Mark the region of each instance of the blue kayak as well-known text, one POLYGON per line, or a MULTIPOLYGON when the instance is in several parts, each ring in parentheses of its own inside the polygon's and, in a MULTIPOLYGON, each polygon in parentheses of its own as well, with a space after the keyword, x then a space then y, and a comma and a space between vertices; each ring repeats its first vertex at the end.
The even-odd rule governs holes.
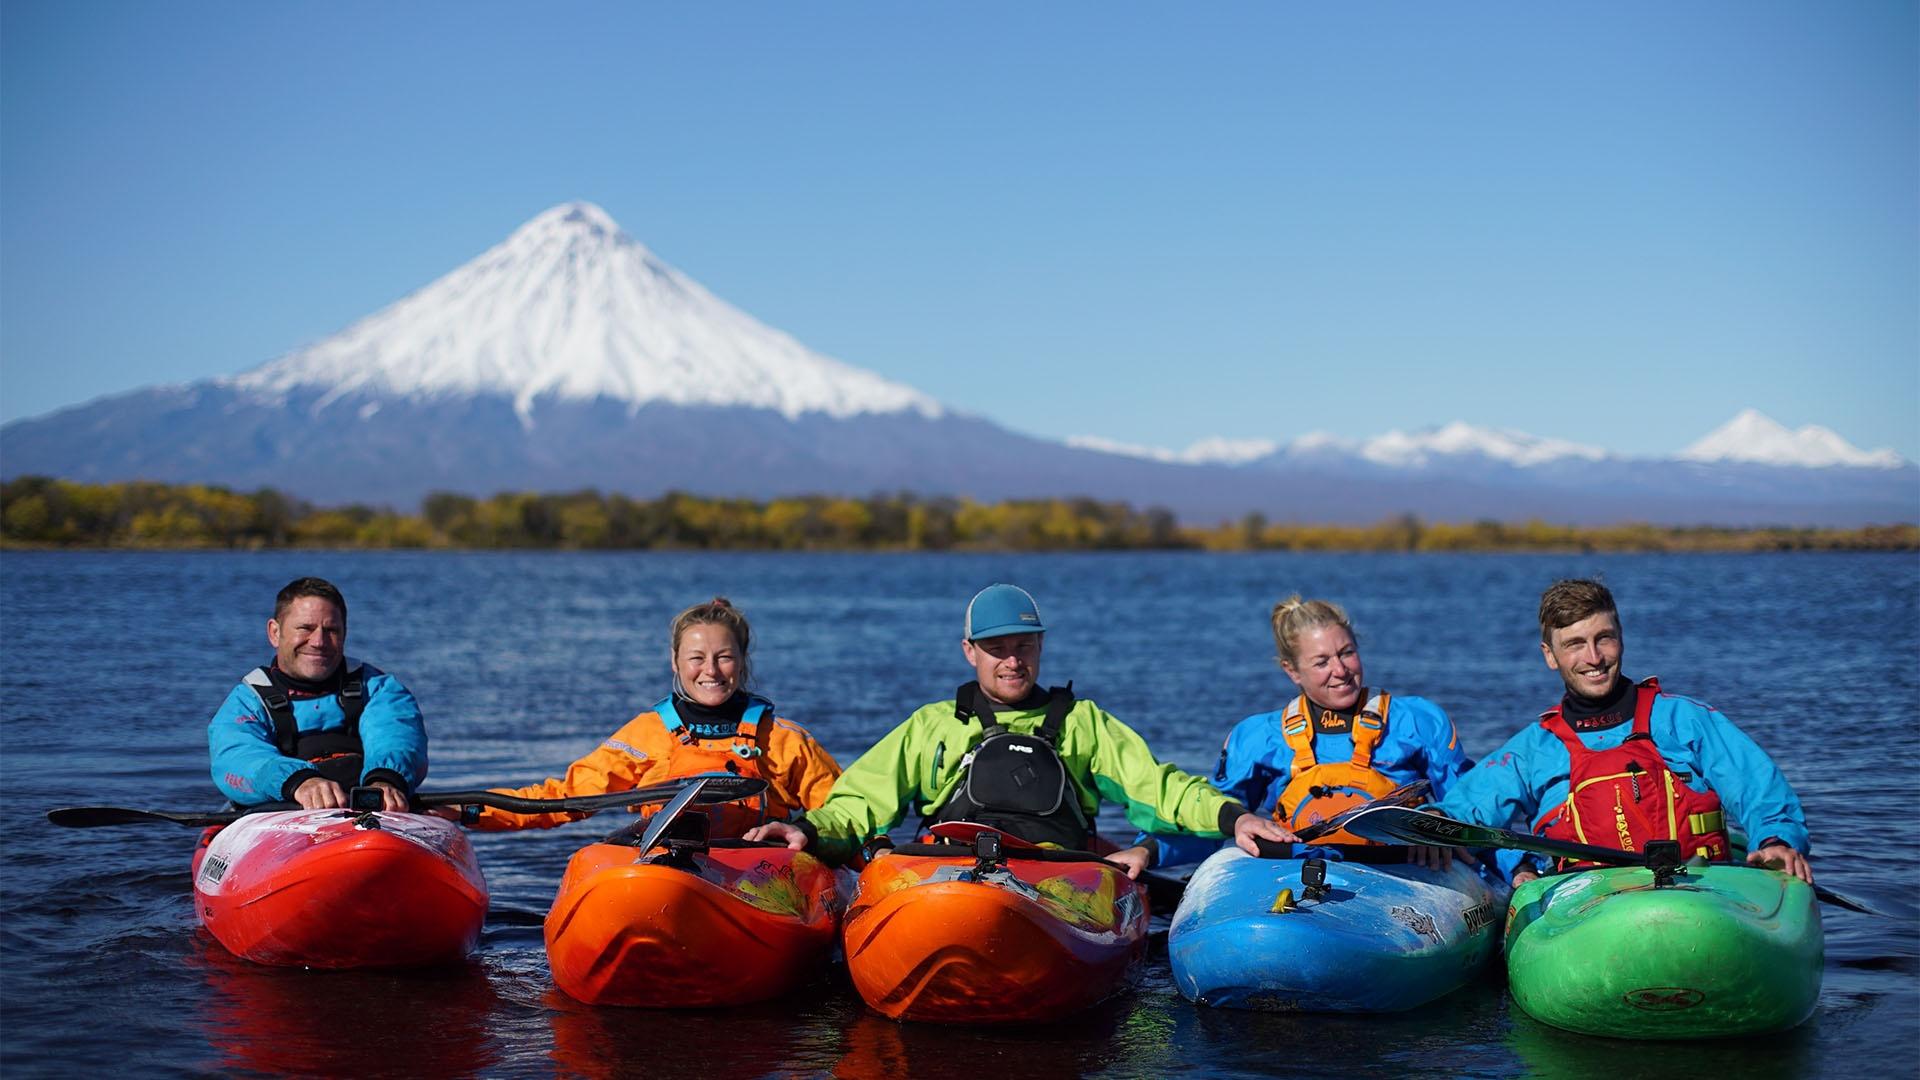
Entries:
POLYGON ((1185 997, 1204 1005, 1266 1011, 1389 1012, 1411 1009, 1472 981, 1498 950, 1508 891, 1493 874, 1457 861, 1445 872, 1403 863, 1381 864, 1314 860, 1324 866, 1324 892, 1309 889, 1303 879, 1307 859, 1257 859, 1231 846, 1209 857, 1194 873, 1170 925, 1168 947, 1174 983, 1185 997))

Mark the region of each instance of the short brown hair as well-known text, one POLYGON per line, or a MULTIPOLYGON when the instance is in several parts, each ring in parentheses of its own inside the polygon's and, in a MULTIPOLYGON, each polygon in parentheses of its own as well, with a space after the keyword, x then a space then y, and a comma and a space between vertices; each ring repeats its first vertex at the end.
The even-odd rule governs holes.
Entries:
POLYGON ((1600 582, 1589 579, 1562 579, 1553 583, 1542 595, 1538 611, 1542 644, 1551 644, 1551 631, 1569 626, 1603 612, 1613 614, 1617 624, 1618 613, 1612 593, 1600 582))
POLYGON ((744 615, 724 596, 716 596, 710 601, 692 606, 679 613, 670 624, 670 663, 677 668, 678 647, 685 632, 695 625, 719 625, 729 630, 739 650, 740 684, 744 686, 750 681, 751 670, 749 661, 750 627, 744 615))
POLYGON ((336 609, 343 624, 347 618, 347 605, 339 589, 324 579, 316 577, 302 577, 294 580, 281 589, 276 598, 273 618, 277 622, 283 618, 288 607, 299 598, 312 596, 329 601, 336 609))

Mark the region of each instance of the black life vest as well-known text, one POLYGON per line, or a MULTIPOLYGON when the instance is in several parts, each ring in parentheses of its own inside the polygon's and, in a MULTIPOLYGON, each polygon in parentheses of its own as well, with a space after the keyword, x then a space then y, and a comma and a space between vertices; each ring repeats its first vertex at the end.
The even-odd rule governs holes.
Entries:
POLYGON ((1079 801, 1079 796, 1056 749, 1067 716, 1075 701, 1071 686, 1050 688, 1045 719, 1032 735, 1013 734, 996 720, 990 701, 974 681, 960 687, 956 696, 956 719, 965 724, 978 715, 983 725, 983 738, 960 763, 962 780, 947 802, 927 817, 922 828, 939 822, 966 821, 991 826, 1033 843, 1052 843, 1068 849, 1084 850, 1092 833, 1079 801))
POLYGON ((363 664, 345 659, 335 693, 345 716, 341 729, 303 732, 298 729, 290 696, 264 666, 247 673, 243 681, 259 698, 272 723, 276 748, 282 755, 308 761, 327 779, 346 787, 358 785, 364 765, 364 752, 359 725, 367 697, 363 664))

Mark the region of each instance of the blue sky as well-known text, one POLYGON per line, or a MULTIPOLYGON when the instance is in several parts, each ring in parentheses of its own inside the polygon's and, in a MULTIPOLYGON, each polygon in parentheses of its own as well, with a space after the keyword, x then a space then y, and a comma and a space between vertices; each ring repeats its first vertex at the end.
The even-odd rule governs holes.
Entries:
POLYGON ((105 393, 240 371, 331 333, 468 260, 547 206, 578 197, 599 203, 646 245, 736 305, 821 351, 1025 431, 1177 446, 1205 436, 1285 438, 1314 429, 1365 435, 1462 419, 1651 454, 1675 451, 1749 406, 1920 460, 1920 26, 1913 3, 930 5, 187 3, 9 0, 0 9, 0 420, 38 414, 105 393))

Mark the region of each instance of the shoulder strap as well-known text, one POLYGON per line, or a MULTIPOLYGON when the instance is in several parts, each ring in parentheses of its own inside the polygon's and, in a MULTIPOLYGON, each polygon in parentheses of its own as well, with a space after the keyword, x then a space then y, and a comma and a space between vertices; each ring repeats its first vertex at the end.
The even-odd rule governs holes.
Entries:
POLYGON ((754 695, 749 695, 749 702, 742 716, 742 725, 751 722, 753 726, 753 744, 757 751, 757 756, 764 761, 769 748, 771 735, 775 720, 775 707, 771 701, 754 695))
POLYGON ((1578 760, 1579 756, 1588 753, 1588 749, 1564 718, 1562 707, 1562 703, 1556 702, 1554 706, 1542 713, 1540 723, 1543 728, 1554 735, 1565 745, 1569 753, 1570 761, 1578 760))
POLYGON ((1351 735, 1353 747, 1352 763, 1362 769, 1371 769, 1373 754, 1385 735, 1387 717, 1390 704, 1390 695, 1384 691, 1379 691, 1363 702, 1362 707, 1355 715, 1351 735))
POLYGON ((243 681, 256 694, 267 714, 273 729, 276 748, 284 756, 293 756, 298 740, 297 724, 293 715, 290 698, 273 680, 266 667, 256 667, 244 677, 243 681))
POLYGON ((676 733, 684 726, 684 722, 673 707, 672 696, 668 695, 655 705, 652 710, 658 714, 666 731, 670 734, 676 733))
MULTIPOLYGON (((276 748, 284 756, 297 756, 299 734, 289 695, 275 682, 266 667, 256 667, 244 677, 243 682, 253 690, 267 712, 273 728, 276 748)), ((348 658, 344 663, 350 668, 344 674, 337 694, 344 716, 343 732, 349 738, 359 741, 359 723, 367 701, 366 682, 362 664, 348 658)))
POLYGON ((358 741, 360 720, 368 699, 363 666, 359 663, 347 658, 344 663, 348 666, 337 695, 344 715, 344 731, 351 738, 358 741))
POLYGON ((1309 709, 1303 692, 1282 712, 1281 723, 1283 739, 1293 753, 1291 772, 1297 776, 1318 763, 1314 752, 1309 709))
POLYGON ((1044 720, 1036 733, 1051 745, 1057 747, 1064 725, 1064 720, 1075 704, 1071 680, 1066 686, 1050 688, 1047 709, 1044 720))
POLYGON ((1650 738, 1650 717, 1653 706, 1660 690, 1656 677, 1650 677, 1637 685, 1635 710, 1632 733, 1650 738))
POLYGON ((977 681, 971 681, 957 688, 955 717, 963 723, 979 718, 985 735, 993 735, 1003 730, 995 715, 990 701, 979 689, 977 681))

